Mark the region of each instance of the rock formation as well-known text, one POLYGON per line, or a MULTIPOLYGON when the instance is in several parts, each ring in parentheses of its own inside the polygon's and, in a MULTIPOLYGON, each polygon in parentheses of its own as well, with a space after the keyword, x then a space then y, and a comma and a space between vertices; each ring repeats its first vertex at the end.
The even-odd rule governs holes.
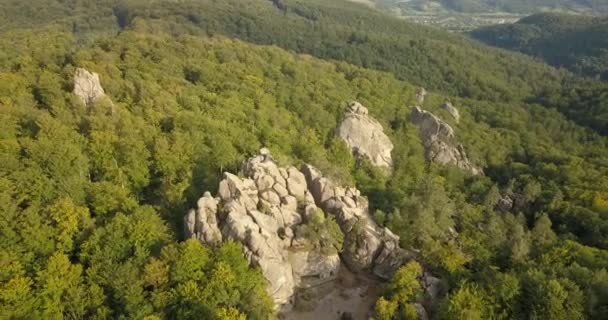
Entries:
POLYGON ((454 118, 457 123, 458 123, 460 119, 460 115, 458 109, 454 107, 450 101, 448 100, 446 100, 442 107, 445 110, 454 118))
POLYGON ((302 169, 316 204, 326 212, 334 215, 338 224, 345 235, 345 240, 341 257, 346 266, 352 271, 372 270, 377 276, 387 279, 402 265, 411 258, 408 252, 399 247, 399 237, 393 234, 389 229, 379 227, 372 218, 368 210, 368 203, 367 198, 361 196, 359 191, 355 188, 346 188, 336 185, 330 180, 322 176, 320 172, 311 166, 305 164, 302 169))
POLYGON ((496 204, 495 209, 503 213, 512 212, 516 212, 520 211, 524 209, 526 205, 526 201, 521 193, 511 192, 513 191, 509 191, 501 195, 496 204))
POLYGON ((85 106, 91 107, 97 100, 101 98, 106 97, 104 90, 100 84, 99 75, 93 72, 92 73, 82 68, 77 68, 75 73, 74 80, 74 88, 73 93, 79 97, 85 106))
POLYGON ((311 166, 304 165, 302 171, 292 167, 278 167, 267 149, 262 149, 258 155, 251 158, 242 165, 241 176, 225 173, 218 190, 218 195, 214 199, 207 191, 197 203, 197 208, 190 211, 184 218, 185 235, 211 245, 228 240, 233 240, 242 244, 245 256, 253 266, 259 266, 268 283, 268 293, 283 310, 290 308, 296 289, 320 285, 335 278, 343 262, 350 270, 372 272, 386 280, 403 264, 411 258, 407 252, 399 247, 399 238, 388 229, 379 227, 373 220, 368 211, 368 202, 356 188, 346 188, 336 185, 311 166), (333 215, 345 237, 342 252, 322 250, 311 240, 302 235, 301 228, 307 225, 314 214, 333 215))
POLYGON ((507 195, 500 197, 495 207, 499 212, 505 213, 509 212, 513 209, 514 205, 514 200, 511 196, 507 195))
POLYGON ((447 294, 448 290, 448 286, 446 282, 438 278, 433 276, 427 272, 423 272, 423 273, 420 279, 420 283, 422 287, 424 293, 421 304, 415 304, 419 319, 428 319, 429 317, 426 311, 429 310, 436 310, 439 304, 441 299, 447 294))
POLYGON ((423 105, 425 100, 426 94, 427 96, 427 91, 422 87, 421 87, 417 89, 416 95, 417 101, 419 105, 423 105))
POLYGON ((185 232, 190 236, 194 236, 202 242, 212 244, 219 244, 222 240, 222 235, 218 227, 217 212, 218 200, 212 197, 209 192, 205 192, 203 197, 198 200, 197 209, 191 209, 185 219, 185 232))
POLYGON ((309 192, 304 175, 294 167, 282 168, 277 166, 266 148, 261 150, 260 154, 250 159, 243 165, 242 172, 243 178, 226 172, 219 186, 218 197, 214 199, 208 192, 198 201, 196 210, 191 210, 184 218, 186 236, 210 244, 216 244, 223 240, 233 240, 242 244, 245 255, 252 265, 259 266, 269 283, 268 292, 278 306, 290 305, 296 288, 310 286, 333 279, 340 268, 340 260, 337 252, 329 254, 307 244, 307 239, 299 239, 297 235, 297 227, 305 222, 306 217, 316 212, 317 208, 309 192))
POLYGON ((431 113, 423 110, 416 106, 411 115, 412 122, 418 126, 420 134, 425 150, 425 155, 428 161, 432 161, 444 164, 454 165, 475 175, 483 174, 482 170, 471 163, 468 159, 465 151, 462 145, 455 142, 454 135, 454 130, 448 124, 431 113))
POLYGON ((368 115, 368 110, 358 102, 352 102, 349 107, 346 116, 337 129, 337 134, 351 149, 354 155, 368 158, 374 165, 388 168, 392 167, 392 160, 391 153, 393 145, 389 138, 384 133, 382 125, 377 121, 368 115))

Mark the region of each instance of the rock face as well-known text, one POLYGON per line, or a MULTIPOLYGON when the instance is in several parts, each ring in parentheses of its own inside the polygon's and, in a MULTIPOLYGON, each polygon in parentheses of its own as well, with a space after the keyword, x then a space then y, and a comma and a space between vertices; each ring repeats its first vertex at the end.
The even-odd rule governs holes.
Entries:
POLYGON ((345 188, 324 177, 313 167, 305 164, 301 171, 293 167, 282 168, 277 165, 267 149, 262 149, 258 155, 251 158, 243 164, 240 176, 226 172, 219 185, 217 198, 213 198, 207 191, 197 203, 197 208, 189 211, 184 218, 185 236, 213 245, 230 239, 242 243, 245 256, 252 265, 259 266, 268 283, 268 292, 280 309, 287 310, 293 302, 297 289, 314 287, 335 279, 343 262, 350 270, 372 272, 378 276, 387 279, 402 265, 411 258, 408 252, 399 247, 399 238, 388 229, 379 227, 373 220, 368 211, 368 200, 355 188, 345 188), (316 247, 310 239, 303 238, 299 230, 310 221, 312 216, 321 212, 334 217, 344 235, 344 244, 341 253, 328 252, 316 247))
POLYGON ((352 188, 346 188, 336 185, 330 180, 322 176, 320 172, 311 166, 305 164, 302 169, 316 204, 326 212, 333 214, 342 231, 345 235, 345 240, 341 256, 342 260, 351 271, 372 270, 377 276, 387 279, 402 265, 411 258, 408 252, 399 247, 399 238, 388 229, 379 227, 374 221, 368 211, 368 202, 366 198, 361 196, 359 190, 352 188))
POLYGON ((432 161, 444 164, 454 165, 475 175, 483 174, 482 169, 477 167, 470 162, 462 145, 455 142, 453 129, 448 124, 431 113, 423 110, 416 106, 411 115, 411 121, 419 127, 420 136, 425 148, 425 155, 428 161, 432 161))
POLYGON ((368 158, 374 165, 388 168, 392 167, 392 161, 391 152, 394 146, 388 137, 384 134, 382 125, 377 121, 368 115, 368 110, 358 102, 352 102, 349 107, 345 117, 337 129, 337 134, 351 149, 354 155, 368 158))
POLYGON ((185 217, 185 236, 210 244, 216 244, 224 240, 233 240, 242 244, 245 256, 252 265, 259 266, 268 282, 268 292, 278 306, 289 306, 297 288, 312 286, 334 279, 340 269, 340 259, 337 253, 324 254, 315 248, 301 245, 308 239, 296 239, 296 227, 304 222, 306 215, 318 209, 309 193, 305 177, 300 171, 293 167, 279 168, 266 149, 262 149, 259 155, 249 159, 242 167, 242 177, 228 173, 224 173, 224 179, 220 182, 217 198, 213 199, 208 192, 198 201, 196 210, 191 210, 185 217))
POLYGON ((74 80, 74 88, 73 93, 79 97, 85 106, 91 107, 97 100, 101 98, 106 97, 104 90, 100 84, 99 75, 93 72, 92 73, 82 68, 78 68, 75 73, 74 80))
POLYGON ((214 244, 220 243, 222 240, 222 236, 218 226, 217 215, 217 210, 218 200, 213 198, 209 192, 205 192, 204 196, 198 200, 197 207, 197 210, 191 209, 184 219, 185 230, 185 234, 188 239, 193 237, 205 243, 214 244))
POLYGON ((460 119, 460 115, 458 109, 454 107, 450 101, 448 100, 443 104, 442 108, 448 112, 456 121, 458 123, 460 119))

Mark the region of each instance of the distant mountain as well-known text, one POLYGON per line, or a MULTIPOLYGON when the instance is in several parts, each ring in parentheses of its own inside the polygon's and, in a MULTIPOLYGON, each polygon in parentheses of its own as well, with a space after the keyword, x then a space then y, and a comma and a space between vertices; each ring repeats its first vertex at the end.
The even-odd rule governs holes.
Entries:
POLYGON ((471 32, 471 36, 488 44, 503 48, 522 52, 542 59, 553 66, 564 67, 580 75, 608 79, 608 21, 608 17, 593 17, 578 15, 547 13, 545 14, 538 14, 525 18, 514 24, 490 26, 481 28, 471 32))

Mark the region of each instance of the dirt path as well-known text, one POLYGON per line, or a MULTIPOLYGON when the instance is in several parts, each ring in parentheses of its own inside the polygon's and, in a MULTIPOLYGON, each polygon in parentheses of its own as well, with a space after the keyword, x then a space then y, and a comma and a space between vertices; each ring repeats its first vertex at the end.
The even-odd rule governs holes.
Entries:
POLYGON ((288 313, 280 315, 280 318, 286 320, 335 320, 340 319, 342 313, 346 312, 350 314, 353 320, 368 320, 374 305, 381 292, 381 282, 371 276, 363 275, 355 275, 342 266, 340 273, 335 281, 330 282, 318 287, 304 290, 298 293, 294 310, 288 313))

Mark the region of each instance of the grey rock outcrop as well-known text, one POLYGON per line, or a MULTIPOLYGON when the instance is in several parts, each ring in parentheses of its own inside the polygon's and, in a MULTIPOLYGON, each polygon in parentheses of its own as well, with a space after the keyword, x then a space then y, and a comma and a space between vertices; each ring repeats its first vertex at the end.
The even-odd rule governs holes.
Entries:
POLYGON ((445 281, 433 276, 427 272, 423 272, 420 282, 422 286, 424 293, 423 303, 427 310, 435 309, 438 304, 442 298, 446 295, 448 291, 448 287, 445 281))
POLYGON ((323 254, 317 249, 302 249, 296 246, 295 231, 296 227, 304 222, 306 215, 318 209, 309 193, 304 175, 294 167, 279 168, 267 149, 262 149, 259 155, 251 158, 242 165, 242 177, 226 172, 218 187, 218 197, 214 199, 208 192, 198 201, 198 208, 189 212, 185 218, 185 236, 198 239, 204 243, 215 244, 223 240, 233 240, 242 244, 245 256, 252 265, 259 266, 268 283, 268 292, 277 306, 285 307, 290 305, 297 288, 315 285, 334 279, 340 269, 340 259, 338 254, 323 254))
POLYGON ((448 112, 455 120, 458 124, 460 119, 460 114, 457 108, 455 108, 449 100, 446 100, 443 105, 442 108, 448 112))
POLYGON ((311 165, 303 165, 300 171, 293 167, 279 168, 267 149, 262 149, 259 154, 249 159, 243 164, 239 176, 227 172, 219 184, 217 197, 213 198, 208 192, 197 202, 197 208, 190 211, 184 218, 185 235, 211 245, 216 245, 223 241, 232 240, 242 244, 244 255, 253 266, 258 266, 268 282, 268 292, 279 309, 289 310, 299 289, 314 289, 336 279, 343 263, 353 272, 369 272, 387 280, 405 263, 413 258, 411 253, 399 247, 399 238, 389 230, 378 226, 370 215, 367 200, 356 188, 340 186, 324 176, 311 165), (306 238, 306 233, 299 232, 312 220, 312 216, 320 214, 333 215, 344 236, 342 251, 338 253, 317 248, 314 241, 306 238))
POLYGON ((496 210, 497 208, 500 212, 505 213, 509 212, 513 209, 514 205, 514 200, 511 196, 507 195, 500 197, 496 205, 496 210))
POLYGON ((521 193, 508 192, 500 196, 494 208, 503 213, 512 212, 517 212, 523 210, 526 205, 526 201, 521 193))
POLYGON ((394 147, 388 136, 384 133, 382 125, 377 121, 368 115, 368 110, 358 102, 352 102, 349 106, 346 116, 337 129, 337 136, 341 138, 351 149, 354 155, 368 158, 372 164, 381 167, 392 167, 392 159, 391 152, 394 147))
POLYGON ((105 91, 101 85, 98 73, 90 72, 82 68, 77 68, 74 77, 74 88, 73 93, 78 96, 85 106, 90 107, 97 101, 102 98, 106 97, 105 91))
POLYGON ((415 107, 411 115, 411 121, 418 126, 421 139, 425 149, 425 156, 428 161, 432 161, 444 164, 454 165, 475 175, 483 174, 482 169, 474 165, 470 162, 462 145, 455 142, 454 131, 448 124, 431 113, 422 109, 415 107))
POLYGON ((222 236, 218 227, 217 212, 218 199, 213 198, 209 192, 205 192, 204 196, 197 201, 197 209, 191 209, 185 218, 185 234, 186 238, 195 238, 203 242, 211 244, 216 244, 222 242, 222 236))
POLYGON ((338 224, 345 235, 345 239, 341 256, 342 260, 349 269, 356 272, 366 270, 372 271, 378 276, 386 279, 390 278, 398 268, 411 258, 409 253, 399 247, 399 238, 387 229, 378 226, 369 213, 367 199, 361 196, 359 190, 352 188, 345 188, 337 185, 332 181, 322 176, 320 172, 310 165, 304 165, 302 171, 306 177, 312 195, 317 205, 325 211, 334 215, 338 224))
POLYGON ((417 89, 416 94, 416 98, 419 105, 423 105, 427 94, 426 88, 421 87, 417 89))

